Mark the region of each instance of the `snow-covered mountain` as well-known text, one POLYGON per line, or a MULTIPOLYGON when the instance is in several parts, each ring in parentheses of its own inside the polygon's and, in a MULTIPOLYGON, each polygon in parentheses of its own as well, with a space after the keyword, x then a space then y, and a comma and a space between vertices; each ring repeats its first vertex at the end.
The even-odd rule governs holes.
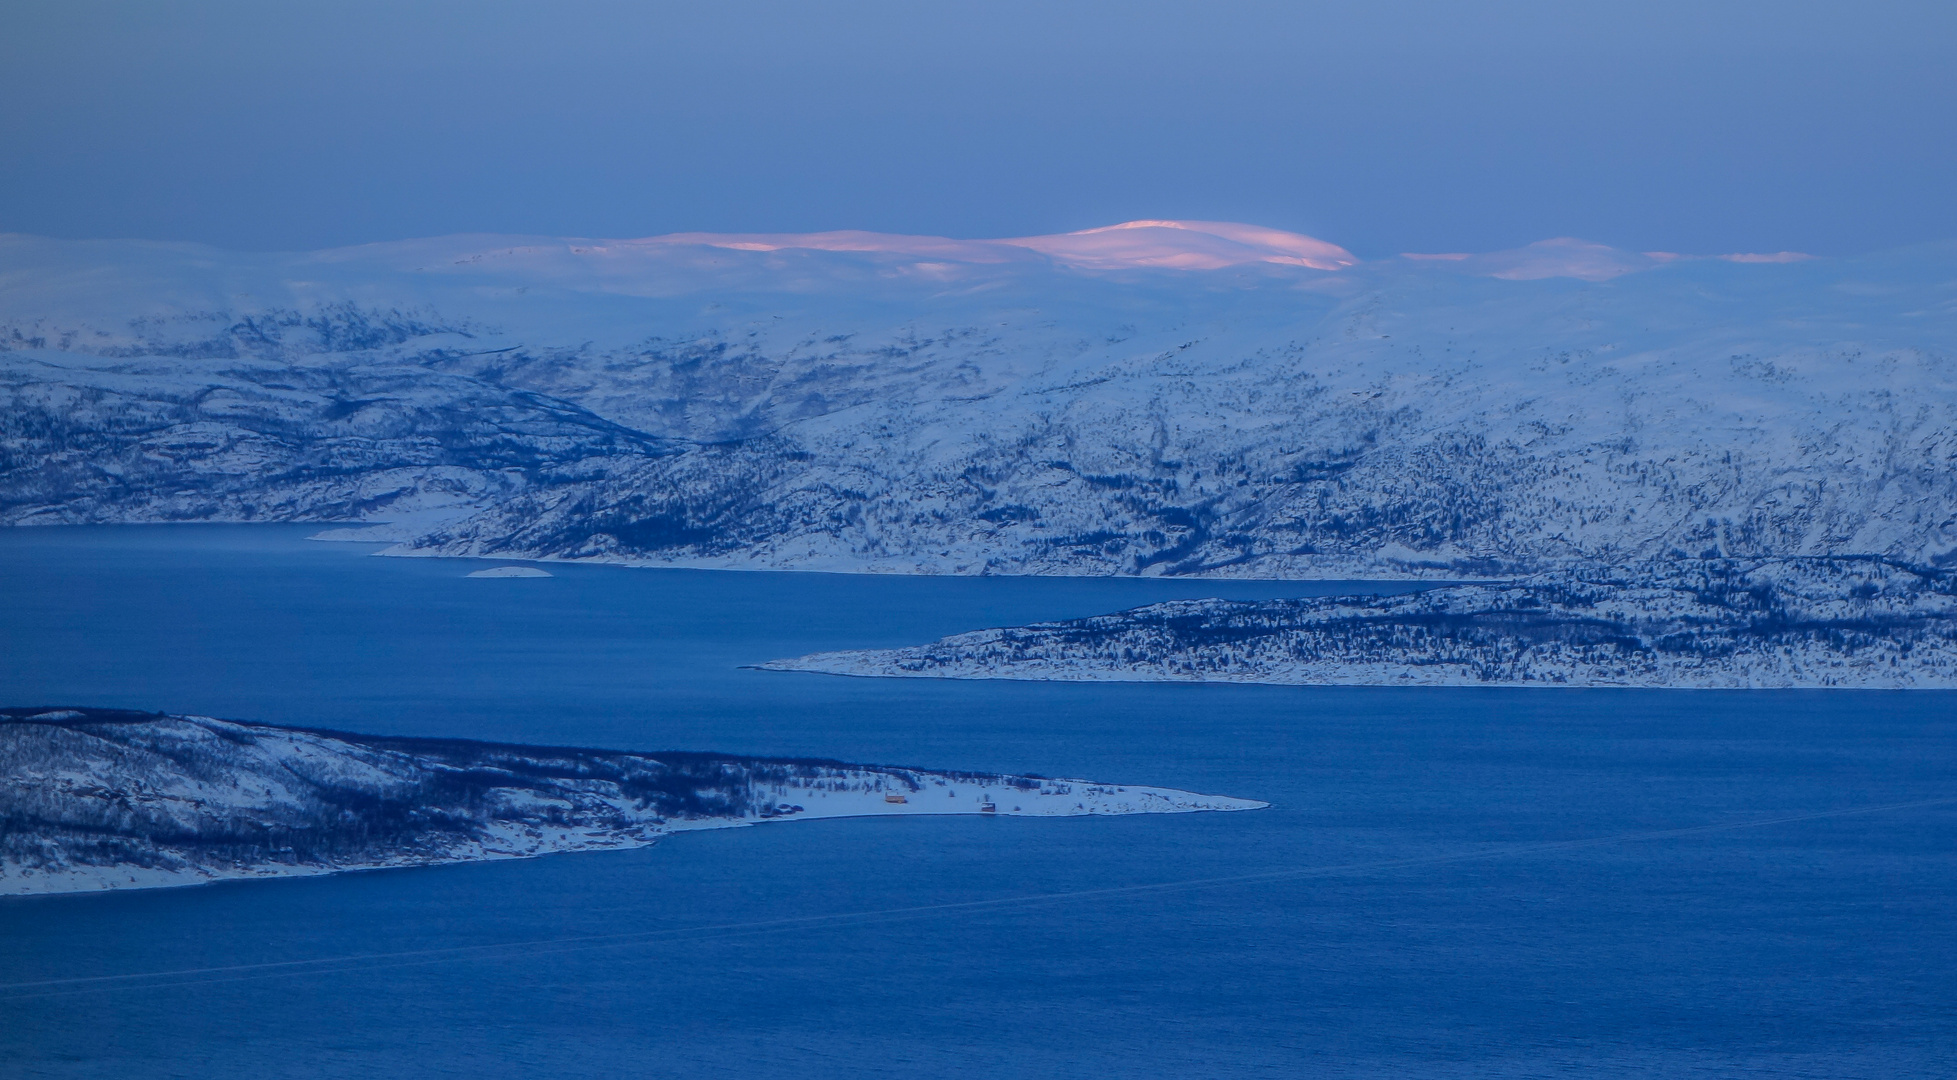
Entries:
POLYGON ((1957 244, 1838 261, 1777 254, 1694 259, 1555 240, 1513 252, 1362 260, 1314 238, 1222 223, 1146 222, 1058 237, 973 241, 853 234, 664 237, 632 242, 462 236, 296 255, 242 255, 183 245, 0 239, 0 521, 276 520, 384 522, 405 553, 599 559, 656 564, 948 573, 1206 574, 1277 577, 1494 575, 1665 558, 1878 555, 1927 567, 1957 556, 1957 244))
POLYGON ((1163 603, 1105 616, 966 633, 917 647, 818 654, 761 665, 769 669, 863 676, 1101 681, 1204 681, 1296 684, 1618 686, 1697 688, 1957 688, 1957 571, 1930 572, 1867 557, 1690 561, 1615 569, 1563 569, 1504 583, 1442 586, 1406 595, 1255 601, 1195 600, 1163 603))
POLYGON ((0 895, 185 885, 226 878, 306 875, 357 869, 531 856, 553 852, 644 846, 671 832, 815 817, 966 814, 1065 816, 1255 809, 1264 803, 1164 789, 1032 777, 683 753, 643 754, 432 739, 387 738, 182 716, 93 709, 0 709, 0 895))

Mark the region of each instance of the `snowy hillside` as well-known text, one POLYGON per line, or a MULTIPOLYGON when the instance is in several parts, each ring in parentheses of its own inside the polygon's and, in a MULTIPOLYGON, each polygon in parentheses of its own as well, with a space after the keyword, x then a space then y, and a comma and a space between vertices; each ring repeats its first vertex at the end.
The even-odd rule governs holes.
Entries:
POLYGON ((682 753, 641 754, 430 739, 394 739, 189 717, 104 710, 0 709, 0 895, 182 885, 226 878, 305 875, 355 869, 530 856, 552 852, 643 846, 670 832, 804 818, 932 814, 1064 816, 1254 809, 1264 803, 1164 789, 1107 785, 1085 781, 682 753))
POLYGON ((1376 685, 1550 685, 1721 688, 1770 687, 1957 688, 1957 573, 1920 571, 1876 559, 1697 560, 1617 570, 1552 571, 1501 584, 1444 586, 1406 595, 1259 601, 1181 600, 1098 617, 962 634, 912 648, 820 654, 762 665, 768 669, 868 676, 1103 681, 1188 681, 1376 685))
POLYGON ((599 559, 653 564, 941 573, 1211 574, 1276 577, 1485 576, 1663 558, 1870 554, 1930 566, 1957 555, 1957 245, 1837 261, 1776 255, 1691 259, 1554 240, 1510 253, 1359 260, 1314 238, 1219 223, 1158 222, 1056 237, 979 242, 855 233, 601 241, 461 236, 298 255, 240 255, 181 245, 0 239, 0 521, 15 523, 175 520, 385 521, 404 553, 599 559))

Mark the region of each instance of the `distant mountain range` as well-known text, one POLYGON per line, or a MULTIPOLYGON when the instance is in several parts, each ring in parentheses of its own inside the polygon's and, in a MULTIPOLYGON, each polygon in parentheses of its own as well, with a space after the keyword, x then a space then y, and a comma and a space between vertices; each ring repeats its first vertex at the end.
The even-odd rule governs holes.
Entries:
POLYGON ((0 708, 0 895, 188 885, 223 879, 304 875, 648 845, 671 832, 809 817, 970 814, 1042 817, 1254 809, 1264 803, 1164 789, 1035 777, 675 752, 651 754, 420 738, 394 738, 120 710, 0 708))
POLYGON ((1928 569, 1957 558, 1957 245, 1932 246, 1851 260, 1781 254, 1691 258, 1558 240, 1507 253, 1358 259, 1323 240, 1226 223, 1146 222, 1058 237, 975 242, 866 234, 666 237, 634 242, 464 236, 296 255, 244 255, 184 245, 3 238, 0 252, 0 520, 9 523, 188 521, 392 522, 362 535, 399 541, 398 552, 703 566, 931 573, 1197 574, 1270 577, 1487 577, 1686 560, 1868 555, 1928 569))

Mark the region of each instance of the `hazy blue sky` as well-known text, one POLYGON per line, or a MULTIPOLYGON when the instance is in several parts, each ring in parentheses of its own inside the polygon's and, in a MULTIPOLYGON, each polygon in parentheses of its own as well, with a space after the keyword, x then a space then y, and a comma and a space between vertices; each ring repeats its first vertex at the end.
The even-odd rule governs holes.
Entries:
POLYGON ((625 237, 691 229, 742 231, 858 228, 982 237, 1061 231, 1145 216, 1242 220, 1310 232, 1370 256, 1402 251, 1487 250, 1569 233, 1637 249, 1860 251, 1957 235, 1957 3, 1836 2, 1430 3, 879 2, 523 3, 199 3, 6 0, 0 21, 0 230, 57 235, 190 239, 248 248, 312 247, 468 230, 625 237))

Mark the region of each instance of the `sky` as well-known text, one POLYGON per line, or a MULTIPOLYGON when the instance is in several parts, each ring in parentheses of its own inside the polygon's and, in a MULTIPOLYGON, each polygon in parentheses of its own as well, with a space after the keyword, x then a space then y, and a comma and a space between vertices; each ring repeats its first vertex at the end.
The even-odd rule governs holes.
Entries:
POLYGON ((977 238, 1048 234, 1144 217, 1244 221, 1311 234, 1372 258, 1404 251, 1485 251, 1575 235, 1635 250, 1849 254, 1957 237, 1957 3, 1714 0, 1614 2, 1159 2, 787 0, 601 3, 6 0, 0 25, 0 232, 192 241, 250 250, 295 250, 465 231, 625 238, 681 231, 783 232, 858 229, 977 238))

